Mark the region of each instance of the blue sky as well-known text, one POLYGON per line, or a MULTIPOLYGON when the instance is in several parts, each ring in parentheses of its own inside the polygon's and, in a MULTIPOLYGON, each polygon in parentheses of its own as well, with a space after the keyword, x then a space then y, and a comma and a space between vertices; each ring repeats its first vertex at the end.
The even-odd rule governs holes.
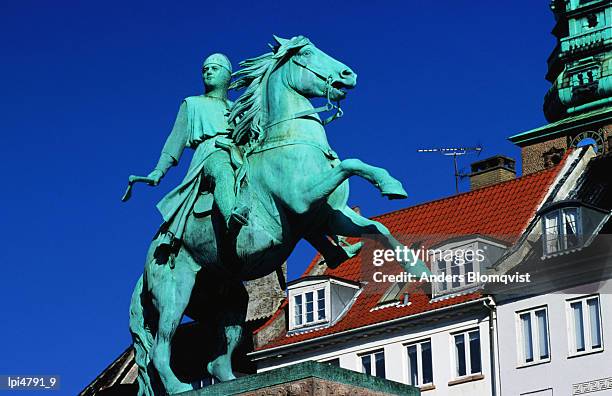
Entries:
MULTIPOLYGON (((203 58, 211 52, 224 51, 236 66, 239 60, 266 52, 273 33, 281 36, 306 35, 320 48, 351 67, 359 75, 358 84, 344 103, 345 117, 326 128, 330 143, 342 158, 355 157, 385 168, 402 181, 410 197, 402 202, 384 200, 368 183, 354 179, 350 203, 361 207, 363 213, 370 216, 453 194, 452 159, 440 155, 415 153, 417 148, 481 144, 485 148, 480 158, 502 153, 520 160, 520 151, 505 139, 510 135, 546 123, 540 107, 549 84, 545 81, 546 59, 556 43, 550 32, 555 24, 546 0, 519 0, 507 2, 467 1, 305 2, 65 2, 4 2, 0 7, 0 36, 2 40, 0 127, 2 131, 2 216, 0 262, 0 374, 61 374, 64 394, 74 394, 85 386, 129 344, 128 307, 132 288, 141 272, 146 248, 161 219, 154 204, 180 181, 188 164, 187 157, 155 189, 138 186, 130 203, 119 202, 129 174, 145 174, 153 168, 182 98, 202 92, 199 70, 203 58)), ((300 275, 314 251, 302 244, 288 262, 290 278, 300 275)), ((466 169, 477 156, 466 156, 459 164, 466 169)))

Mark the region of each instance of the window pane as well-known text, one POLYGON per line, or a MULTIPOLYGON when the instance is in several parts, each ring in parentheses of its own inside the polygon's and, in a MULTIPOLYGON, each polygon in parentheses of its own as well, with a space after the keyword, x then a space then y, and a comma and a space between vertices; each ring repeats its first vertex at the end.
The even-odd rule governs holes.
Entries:
POLYGON ((313 292, 307 292, 306 294, 305 292, 306 308, 306 323, 309 323, 314 321, 314 309, 313 296, 313 292))
POLYGON ((467 274, 475 272, 474 271, 474 267, 473 262, 469 261, 466 261, 465 265, 464 263, 465 273, 465 277, 467 281, 467 274))
POLYGON ((461 286, 461 284, 459 281, 460 270, 460 266, 454 262, 451 266, 451 275, 453 276, 452 281, 452 288, 455 288, 461 286))
POLYGON ((465 349, 464 334, 454 335, 455 347, 456 373, 457 376, 466 376, 466 360, 465 349))
POLYGON ((479 331, 469 332, 470 350, 470 354, 471 374, 477 373, 481 373, 481 365, 480 346, 479 331))
POLYGON ((568 208, 563 210, 563 218, 565 242, 565 247, 568 248, 574 247, 578 244, 577 225, 577 208, 568 208))
POLYGON ((433 383, 432 355, 431 346, 431 342, 426 342, 421 344, 422 363, 423 369, 423 374, 422 372, 423 380, 423 384, 433 383))
POLYGON ((408 356, 408 361, 409 385, 419 385, 418 380, 418 372, 417 349, 417 345, 412 345, 407 348, 408 356))
POLYGON ((558 239, 558 212, 554 212, 546 216, 545 221, 545 228, 546 248, 546 252, 548 254, 557 252, 559 250, 558 239))
POLYGON ((575 343, 576 351, 580 352, 585 350, 584 333, 583 313, 582 304, 581 300, 570 304, 573 314, 574 327, 575 337, 575 343))
POLYGON ((294 322, 297 326, 302 324, 302 295, 296 295, 294 298, 294 322))
POLYGON ((523 343, 523 354, 525 362, 533 362, 533 347, 532 332, 531 317, 530 313, 525 313, 520 315, 523 343))
POLYGON ((539 355, 540 359, 545 359, 549 357, 548 342, 548 328, 547 321, 546 310, 540 310, 535 312, 537 320, 538 327, 539 355))
POLYGON ((384 352, 379 352, 375 354, 375 358, 376 376, 382 378, 386 378, 385 375, 385 369, 384 352))
MULTIPOLYGON (((438 262, 438 269, 439 275, 441 275, 446 278, 446 261, 442 260, 438 262)), ((441 282, 436 283, 440 291, 445 291, 447 287, 446 288, 447 285, 445 281, 441 282)))
POLYGON ((363 373, 371 375, 372 373, 371 361, 371 357, 370 355, 366 355, 361 357, 362 363, 362 371, 363 373))
POLYGON ((325 318, 325 289, 321 289, 317 291, 317 304, 318 308, 317 319, 320 320, 324 320, 325 318))
POLYGON ((590 323, 591 341, 591 348, 599 348, 602 346, 601 341, 601 329, 599 313, 599 298, 594 298, 587 301, 588 308, 589 312, 590 323))

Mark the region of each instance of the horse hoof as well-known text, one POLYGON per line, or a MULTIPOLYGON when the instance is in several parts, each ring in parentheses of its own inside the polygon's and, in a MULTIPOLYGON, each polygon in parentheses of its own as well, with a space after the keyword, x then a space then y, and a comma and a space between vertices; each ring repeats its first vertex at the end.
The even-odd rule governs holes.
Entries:
POLYGON ((236 379, 236 378, 231 369, 231 366, 225 365, 221 363, 217 360, 212 361, 207 364, 207 370, 210 375, 214 377, 219 381, 224 382, 236 379))
POLYGON ((358 242, 356 243, 351 245, 345 248, 345 250, 350 259, 351 258, 358 254, 361 250, 364 244, 363 242, 358 242))
POLYGON ((403 199, 407 198, 407 193, 404 189, 399 181, 395 180, 394 181, 390 181, 379 185, 380 190, 382 195, 386 197, 390 200, 399 199, 403 199))
POLYGON ((167 391, 169 395, 174 395, 190 391, 194 389, 191 385, 185 383, 181 383, 171 388, 173 389, 168 389, 167 391))
POLYGON ((339 246, 338 253, 333 255, 333 257, 324 256, 325 262, 328 268, 333 269, 337 268, 341 264, 347 260, 357 255, 360 251, 363 246, 363 242, 359 242, 354 244, 346 246, 339 246))

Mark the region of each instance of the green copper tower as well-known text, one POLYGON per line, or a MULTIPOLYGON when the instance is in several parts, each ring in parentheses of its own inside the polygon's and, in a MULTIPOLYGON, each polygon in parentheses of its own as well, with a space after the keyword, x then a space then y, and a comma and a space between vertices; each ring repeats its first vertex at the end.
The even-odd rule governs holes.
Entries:
POLYGON ((612 2, 608 0, 587 1, 583 0, 555 0, 550 4, 557 22, 552 32, 558 39, 557 45, 548 60, 548 72, 545 78, 553 84, 544 99, 544 114, 550 122, 605 106, 609 106, 612 100, 612 2))
POLYGON ((600 154, 612 148, 607 137, 612 134, 612 0, 553 0, 550 5, 556 21, 552 33, 557 39, 557 44, 548 59, 548 71, 545 78, 553 84, 545 95, 543 107, 544 115, 550 124, 511 136, 510 140, 522 148, 523 170, 525 174, 546 168, 557 163, 568 148, 585 144, 592 144, 600 154))

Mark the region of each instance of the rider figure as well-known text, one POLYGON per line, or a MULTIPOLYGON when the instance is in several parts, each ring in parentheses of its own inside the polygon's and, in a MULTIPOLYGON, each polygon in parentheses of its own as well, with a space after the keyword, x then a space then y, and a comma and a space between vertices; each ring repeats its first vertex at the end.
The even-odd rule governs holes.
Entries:
POLYGON ((225 222, 226 230, 234 230, 247 223, 248 211, 246 207, 236 208, 235 179, 228 152, 214 145, 217 139, 228 135, 228 123, 227 119, 232 102, 228 100, 227 93, 231 78, 232 67, 228 58, 224 54, 216 53, 207 57, 202 66, 202 75, 205 91, 204 95, 187 97, 182 102, 173 128, 165 143, 156 167, 148 176, 156 186, 170 168, 178 163, 186 146, 195 150, 188 172, 181 184, 162 199, 157 206, 165 221, 160 231, 161 237, 157 246, 167 245, 171 246, 182 239, 186 221, 193 208, 199 193, 203 190, 212 191, 215 202, 225 222))

